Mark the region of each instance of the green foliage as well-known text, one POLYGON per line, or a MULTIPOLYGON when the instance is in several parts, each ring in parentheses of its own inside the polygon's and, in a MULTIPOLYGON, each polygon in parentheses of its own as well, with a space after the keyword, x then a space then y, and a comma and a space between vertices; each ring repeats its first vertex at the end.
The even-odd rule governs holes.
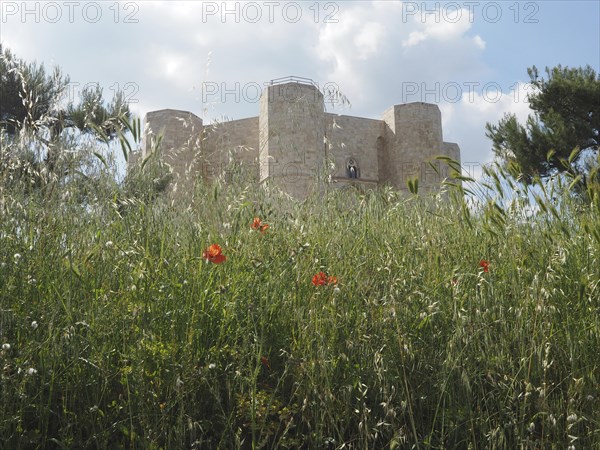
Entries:
POLYGON ((562 171, 576 176, 581 174, 584 187, 587 181, 598 182, 597 174, 590 178, 590 166, 598 152, 600 141, 600 78, 590 66, 582 68, 559 67, 546 68, 547 79, 539 77, 538 69, 534 66, 528 70, 533 91, 529 96, 530 107, 535 113, 528 117, 525 125, 519 123, 514 114, 508 114, 496 125, 486 124, 487 136, 492 140, 494 153, 505 163, 517 163, 526 181, 531 183, 535 177, 545 177, 562 171), (586 155, 591 156, 591 160, 583 161, 586 155))
POLYGON ((16 57, 7 49, 0 46, 0 133, 6 134, 3 140, 7 142, 22 132, 29 133, 30 129, 36 134, 35 139, 36 151, 28 155, 35 158, 38 165, 44 164, 47 170, 61 178, 67 175, 55 169, 60 159, 66 156, 59 151, 66 147, 64 140, 70 141, 69 150, 74 150, 75 138, 82 142, 87 141, 81 137, 90 136, 105 142, 122 136, 126 129, 123 125, 131 116, 128 105, 122 92, 118 91, 110 102, 106 104, 100 86, 89 86, 81 92, 79 103, 75 104, 68 96, 69 76, 63 76, 59 68, 55 68, 51 74, 47 75, 43 64, 28 63, 16 57))
POLYGON ((102 133, 99 137, 106 136, 112 139, 117 137, 118 132, 124 129, 117 118, 122 118, 127 119, 130 115, 129 110, 122 91, 117 92, 110 104, 104 105, 103 92, 99 85, 84 89, 81 94, 80 104, 76 106, 71 103, 66 110, 67 123, 72 126, 85 133, 92 133, 97 132, 99 128, 102 133))
MULTIPOLYGON (((468 205, 462 185, 450 185, 439 196, 404 195, 385 189, 367 192, 326 190, 302 203, 257 186, 199 185, 192 203, 173 209, 167 196, 144 197, 115 186, 105 174, 111 164, 99 163, 89 182, 55 185, 53 196, 30 195, 23 184, 0 185, 0 441, 8 448, 495 448, 594 448, 600 445, 599 389, 597 348, 600 344, 600 200, 583 209, 571 198, 566 184, 538 184, 533 205, 530 186, 516 181, 503 169, 488 170, 490 190, 470 183, 480 208, 468 205), (218 243, 227 259, 221 265, 207 263, 202 256, 207 246, 218 243), (313 285, 312 276, 321 271, 338 278, 337 284, 313 285), (263 232, 250 228, 255 216, 270 226, 263 232), (512 196, 492 188, 512 183, 512 196)), ((139 186, 155 178, 152 157, 129 182, 139 186)))
POLYGON ((55 111, 69 83, 69 78, 62 75, 60 68, 55 68, 51 74, 46 74, 45 66, 34 63, 27 63, 16 57, 0 43, 0 127, 10 134, 15 134, 21 127, 26 126, 32 127, 38 122, 55 111))

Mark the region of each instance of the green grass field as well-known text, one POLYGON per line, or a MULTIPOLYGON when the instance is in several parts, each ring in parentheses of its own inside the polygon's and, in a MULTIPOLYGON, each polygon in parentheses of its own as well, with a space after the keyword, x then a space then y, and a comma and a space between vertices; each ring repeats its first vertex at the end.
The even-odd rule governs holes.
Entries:
MULTIPOLYGON (((108 175, 78 183, 49 183, 35 189, 3 172, 0 194, 0 448, 5 449, 260 449, 300 448, 313 449, 600 449, 600 203, 598 194, 589 202, 574 201, 566 187, 537 191, 537 202, 523 185, 513 182, 510 198, 495 187, 475 186, 477 206, 467 206, 467 196, 451 185, 443 196, 401 195, 384 189, 374 192, 330 190, 299 204, 257 187, 199 186, 195 201, 184 209, 159 198, 151 202, 124 194, 108 175), (219 244, 226 260, 217 265, 202 256, 211 244, 219 244), (254 217, 269 225, 266 230, 252 229, 254 217), (312 278, 320 272, 331 278, 315 285, 312 278)), ((507 182, 496 172, 498 186, 507 182)))

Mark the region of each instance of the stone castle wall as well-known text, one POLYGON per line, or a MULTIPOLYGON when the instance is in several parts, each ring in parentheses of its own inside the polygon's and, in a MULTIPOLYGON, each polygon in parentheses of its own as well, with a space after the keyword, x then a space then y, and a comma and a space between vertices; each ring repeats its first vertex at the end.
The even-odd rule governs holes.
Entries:
POLYGON ((258 182, 259 176, 258 158, 259 140, 259 117, 251 118, 243 119, 220 123, 212 126, 205 127, 202 145, 199 152, 199 174, 202 179, 211 180, 232 166, 232 162, 241 163, 246 169, 246 176, 258 182))
POLYGON ((326 114, 327 127, 328 155, 333 161, 335 165, 334 176, 338 179, 347 178, 347 165, 348 159, 353 159, 357 164, 360 170, 359 179, 378 183, 380 179, 377 149, 377 139, 383 134, 383 123, 379 120, 368 119, 350 116, 326 114))
POLYGON ((146 114, 146 129, 141 158, 145 158, 150 151, 152 140, 162 133, 161 151, 165 161, 172 167, 175 184, 189 190, 198 179, 210 181, 224 172, 236 167, 247 180, 272 183, 297 198, 305 198, 328 174, 328 180, 340 185, 353 184, 371 185, 388 184, 397 189, 405 189, 408 179, 418 178, 420 189, 429 190, 436 189, 448 174, 447 167, 438 161, 433 162, 441 170, 439 175, 429 164, 436 156, 446 155, 460 162, 460 150, 457 144, 443 141, 440 110, 436 105, 419 102, 392 106, 385 111, 380 120, 333 114, 325 112, 322 93, 312 84, 292 81, 268 86, 261 97, 259 116, 204 126, 201 119, 189 112, 167 109, 146 114))

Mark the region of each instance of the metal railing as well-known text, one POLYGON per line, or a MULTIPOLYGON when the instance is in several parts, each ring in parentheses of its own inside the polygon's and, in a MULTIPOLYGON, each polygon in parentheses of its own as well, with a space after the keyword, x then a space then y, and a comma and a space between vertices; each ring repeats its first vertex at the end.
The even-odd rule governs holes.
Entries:
POLYGON ((270 85, 276 85, 288 83, 297 83, 307 85, 311 85, 319 89, 319 85, 313 80, 309 78, 293 76, 289 76, 280 78, 270 80, 270 85))

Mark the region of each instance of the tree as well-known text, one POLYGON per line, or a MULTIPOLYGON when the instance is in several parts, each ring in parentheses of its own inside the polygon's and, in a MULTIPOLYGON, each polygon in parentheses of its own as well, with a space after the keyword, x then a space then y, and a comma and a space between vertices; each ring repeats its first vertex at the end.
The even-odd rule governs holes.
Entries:
POLYGON ((27 124, 32 125, 52 113, 54 108, 69 84, 69 78, 62 75, 60 68, 55 68, 51 75, 47 75, 44 66, 33 63, 28 64, 14 56, 9 49, 5 49, 0 42, 0 127, 10 134, 14 134, 23 126, 27 124))
POLYGON ((594 163, 590 163, 591 157, 597 157, 600 141, 600 76, 589 66, 582 68, 559 67, 546 68, 547 79, 541 78, 535 66, 529 68, 528 72, 534 92, 529 95, 530 108, 535 112, 527 118, 525 125, 520 124, 514 114, 506 114, 497 125, 486 123, 486 136, 492 140, 494 152, 505 165, 517 165, 526 182, 530 182, 536 177, 544 178, 559 173, 566 173, 579 178, 584 186, 590 181, 589 176, 598 177, 598 172, 593 169, 594 163))
POLYGON ((47 74, 43 64, 28 63, 14 56, 9 49, 4 49, 0 43, 0 129, 13 136, 25 127, 40 133, 40 141, 47 141, 45 161, 49 170, 53 172, 61 147, 58 142, 65 129, 73 129, 83 134, 92 135, 101 140, 114 139, 122 128, 122 123, 118 118, 130 119, 131 114, 122 92, 118 91, 109 104, 105 104, 102 89, 97 85, 83 90, 78 104, 65 100, 70 81, 68 76, 64 76, 59 68, 55 68, 51 74, 47 74))

